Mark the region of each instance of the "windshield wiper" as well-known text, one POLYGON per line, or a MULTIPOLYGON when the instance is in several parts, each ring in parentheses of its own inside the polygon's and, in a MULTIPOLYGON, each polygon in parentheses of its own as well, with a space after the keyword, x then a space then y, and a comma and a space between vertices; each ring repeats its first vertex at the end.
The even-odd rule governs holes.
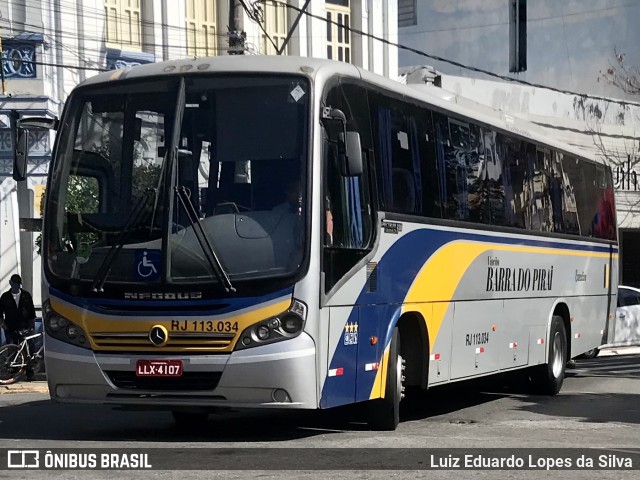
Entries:
POLYGON ((144 214, 145 209, 155 189, 148 189, 131 212, 121 232, 116 241, 111 247, 100 266, 92 285, 92 291, 97 292, 103 292, 103 286, 110 272, 112 264, 124 245, 131 235, 132 230, 130 226, 139 224, 144 214))
POLYGON ((227 273, 222 266, 205 232, 200 219, 191 200, 187 190, 184 186, 175 187, 177 196, 185 211, 192 226, 195 235, 201 247, 210 266, 220 282, 221 282, 226 292, 237 292, 233 286, 227 273))

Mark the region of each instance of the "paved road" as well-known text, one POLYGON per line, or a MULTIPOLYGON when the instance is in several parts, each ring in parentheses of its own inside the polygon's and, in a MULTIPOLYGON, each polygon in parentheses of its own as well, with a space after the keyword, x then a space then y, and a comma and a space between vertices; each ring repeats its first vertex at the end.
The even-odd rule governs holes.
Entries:
MULTIPOLYGON (((415 397, 404 406, 403 421, 396 432, 371 432, 353 407, 323 412, 281 412, 235 411, 213 416, 195 432, 178 429, 167 412, 125 412, 99 406, 53 404, 43 393, 15 393, 0 395, 0 448, 172 448, 177 446, 193 450, 197 448, 253 448, 262 453, 265 448, 357 448, 380 447, 411 448, 550 448, 555 449, 569 447, 614 449, 623 456, 626 449, 640 447, 640 354, 605 357, 579 361, 577 369, 569 371, 561 394, 553 398, 531 395, 503 387, 502 382, 477 381, 470 386, 435 389, 426 394, 415 397)), ((510 472, 446 471, 399 472, 398 477, 471 478, 490 475, 494 478, 539 478, 542 472, 519 470, 510 472)), ((246 472, 191 472, 164 472, 127 473, 127 478, 174 478, 206 478, 223 474, 231 478, 247 478, 246 472)), ((552 473, 558 478, 636 478, 639 472, 568 471, 552 473)), ((392 472, 359 470, 330 473, 333 478, 388 478, 392 472)), ((328 477, 327 472, 261 472, 261 478, 328 477)), ((30 472, 29 478, 68 478, 61 472, 30 472)), ((86 477, 78 472, 78 478, 111 478, 114 473, 93 471, 86 477)), ((372 467, 382 465, 383 455, 369 458, 372 467)), ((291 461, 291 456, 283 454, 283 462, 291 461)), ((331 465, 332 459, 328 453, 327 465, 331 465)))

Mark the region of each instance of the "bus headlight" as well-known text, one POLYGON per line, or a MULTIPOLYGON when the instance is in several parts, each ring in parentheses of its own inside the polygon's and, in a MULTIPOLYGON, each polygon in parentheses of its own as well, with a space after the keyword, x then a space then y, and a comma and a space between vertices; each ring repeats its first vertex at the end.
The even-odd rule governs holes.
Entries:
POLYGON ((288 310, 277 316, 266 319, 245 329, 238 338, 242 339, 236 343, 235 350, 240 350, 281 341, 298 336, 302 331, 305 325, 307 310, 306 305, 301 302, 294 300, 288 310))
POLYGON ((282 322, 282 328, 286 333, 290 334, 294 334, 299 332, 302 330, 303 322, 302 318, 297 315, 292 313, 288 313, 283 317, 282 322))
POLYGON ((55 312, 47 301, 43 306, 44 322, 44 328, 48 335, 58 340, 84 348, 90 349, 90 345, 82 328, 55 312))
POLYGON ((256 333, 259 340, 264 341, 268 339, 270 335, 270 328, 266 325, 261 325, 256 329, 256 333))

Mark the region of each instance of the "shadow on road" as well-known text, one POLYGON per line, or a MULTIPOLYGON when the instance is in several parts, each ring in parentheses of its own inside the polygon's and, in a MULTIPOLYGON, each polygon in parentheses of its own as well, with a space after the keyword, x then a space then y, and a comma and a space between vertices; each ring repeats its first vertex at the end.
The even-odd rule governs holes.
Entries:
MULTIPOLYGON (((62 404, 42 400, 4 406, 0 411, 0 439, 12 439, 116 441, 191 442, 280 442, 350 431, 369 431, 364 415, 365 409, 362 404, 323 411, 270 411, 232 410, 219 414, 211 415, 207 421, 191 430, 178 429, 168 411, 120 411, 107 406, 62 404)), ((640 395, 625 393, 624 389, 615 393, 565 393, 555 397, 528 395, 512 388, 505 387, 505 377, 497 376, 432 389, 427 392, 409 392, 402 405, 401 421, 431 419, 438 420, 451 414, 509 397, 518 402, 509 408, 513 411, 524 411, 542 415, 581 418, 586 422, 620 422, 640 424, 640 395)), ((596 377, 640 379, 640 356, 598 358, 591 360, 579 360, 576 369, 567 371, 567 377, 577 379, 584 378, 586 382, 598 381, 596 377)), ((461 421, 453 418, 451 422, 476 423, 465 415, 461 421)))
MULTIPOLYGON (((609 393, 605 392, 589 393, 562 393, 556 397, 530 396, 520 399, 524 404, 517 408, 520 410, 544 415, 577 418, 585 422, 605 423, 614 422, 640 424, 640 394, 616 391, 609 393)), ((575 369, 567 370, 566 378, 575 379, 597 379, 640 380, 640 355, 620 355, 618 356, 608 356, 592 359, 579 359, 575 369)))
MULTIPOLYGON (((45 400, 0 408, 0 439, 24 439, 86 441, 106 441, 203 442, 278 442, 351 431, 366 431, 370 429, 365 418, 366 407, 361 404, 321 411, 277 411, 231 410, 210 416, 206 422, 190 430, 177 426, 168 411, 123 411, 104 406, 60 404, 45 400)), ((417 420, 441 415, 495 400, 499 395, 453 386, 439 389, 436 396, 431 392, 422 392, 411 396, 403 403, 401 421, 417 420)))
POLYGON ((629 424, 640 424, 640 409, 638 405, 640 395, 615 393, 609 394, 598 394, 582 393, 580 394, 565 394, 554 397, 532 396, 520 398, 522 403, 517 410, 556 417, 570 417, 581 421, 593 423, 604 423, 619 422, 629 424))
POLYGON ((576 361, 577 365, 575 370, 567 370, 567 377, 612 377, 619 378, 640 379, 640 355, 621 355, 617 356, 612 356, 598 357, 594 359, 579 359, 576 361))
POLYGON ((45 400, 0 408, 0 438, 9 439, 120 441, 139 441, 172 442, 180 441, 277 442, 342 432, 346 430, 368 430, 367 424, 355 422, 349 408, 340 408, 324 411, 281 411, 277 412, 242 410, 230 410, 223 413, 210 415, 207 421, 195 428, 187 429, 176 425, 169 411, 123 411, 104 406, 60 404, 45 400))
POLYGON ((402 402, 401 421, 421 420, 445 415, 468 408, 479 406, 483 404, 495 401, 508 395, 501 386, 505 380, 501 377, 497 378, 490 377, 457 384, 442 386, 425 391, 409 391, 407 398, 402 402))

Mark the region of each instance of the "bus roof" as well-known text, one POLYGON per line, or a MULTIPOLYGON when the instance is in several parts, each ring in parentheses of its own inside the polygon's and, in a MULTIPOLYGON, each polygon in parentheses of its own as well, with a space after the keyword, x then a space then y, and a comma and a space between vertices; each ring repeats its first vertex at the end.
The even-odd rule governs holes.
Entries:
POLYGON ((241 55, 223 56, 173 60, 147 64, 105 72, 89 78, 81 84, 82 86, 117 80, 151 77, 167 75, 196 74, 227 73, 299 73, 315 78, 322 69, 334 73, 360 77, 359 68, 347 63, 307 57, 287 56, 241 55))
POLYGON ((307 57, 289 56, 262 56, 229 55, 223 56, 173 60, 148 64, 101 73, 84 81, 80 86, 96 85, 127 79, 139 79, 170 75, 225 73, 297 73, 305 75, 315 80, 329 78, 333 75, 342 75, 362 79, 373 86, 400 94, 429 104, 437 109, 459 115, 553 148, 600 163, 598 159, 588 152, 574 147, 546 134, 542 128, 535 124, 484 105, 434 86, 418 84, 407 85, 344 62, 307 57))

